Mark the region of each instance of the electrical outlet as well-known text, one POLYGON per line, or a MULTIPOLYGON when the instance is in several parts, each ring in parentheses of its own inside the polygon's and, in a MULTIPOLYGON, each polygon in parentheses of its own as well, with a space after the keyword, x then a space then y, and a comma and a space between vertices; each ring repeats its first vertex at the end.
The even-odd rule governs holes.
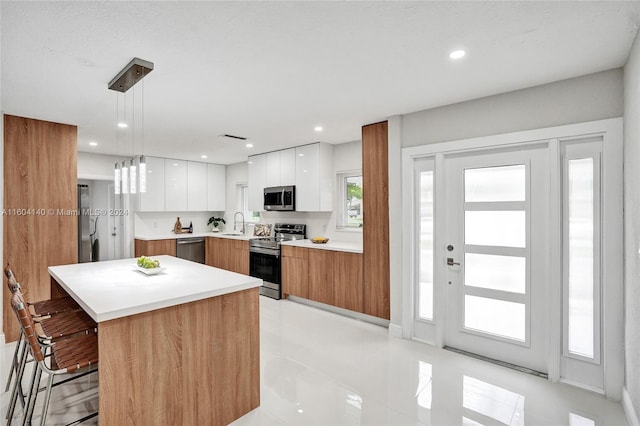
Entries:
POLYGON ((156 229, 158 228, 158 222, 153 222, 153 226, 155 230, 156 229))

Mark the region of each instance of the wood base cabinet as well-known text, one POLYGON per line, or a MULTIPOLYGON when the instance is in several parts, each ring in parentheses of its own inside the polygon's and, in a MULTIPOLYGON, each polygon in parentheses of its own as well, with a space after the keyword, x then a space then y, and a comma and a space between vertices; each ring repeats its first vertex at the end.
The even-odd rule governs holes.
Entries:
POLYGON ((311 249, 282 246, 282 282, 284 295, 291 295, 354 311, 364 313, 363 258, 362 254, 320 249, 311 249))
POLYGON ((205 250, 206 256, 205 262, 207 265, 247 275, 249 274, 249 242, 242 240, 228 239, 212 237, 207 237, 205 250))
POLYGON ((309 249, 297 247, 282 246, 281 268, 282 280, 282 289, 283 297, 290 295, 296 296, 304 298, 309 298, 309 279, 308 256, 309 249))
POLYGON ((142 240, 136 239, 134 247, 135 257, 146 256, 169 255, 176 256, 176 239, 148 240, 142 240))

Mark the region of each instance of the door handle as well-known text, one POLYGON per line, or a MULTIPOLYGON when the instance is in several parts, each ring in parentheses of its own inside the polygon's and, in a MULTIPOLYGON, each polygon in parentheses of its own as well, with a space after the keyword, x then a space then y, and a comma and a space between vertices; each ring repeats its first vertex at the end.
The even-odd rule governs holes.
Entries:
POLYGON ((453 266, 460 265, 460 263, 458 262, 454 262, 454 259, 450 257, 448 258, 447 259, 447 265, 449 266, 453 266))

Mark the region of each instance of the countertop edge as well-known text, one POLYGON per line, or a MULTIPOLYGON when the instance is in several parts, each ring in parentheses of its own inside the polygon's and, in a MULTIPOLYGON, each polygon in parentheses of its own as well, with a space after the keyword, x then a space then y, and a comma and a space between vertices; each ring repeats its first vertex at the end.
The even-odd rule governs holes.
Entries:
POLYGON ((150 241, 173 239, 200 238, 205 237, 221 238, 228 239, 240 240, 244 240, 248 241, 249 239, 254 238, 254 236, 246 235, 224 235, 221 233, 206 232, 204 233, 191 233, 177 234, 155 235, 144 235, 138 234, 133 237, 137 240, 150 241))
POLYGON ((259 282, 254 281, 240 284, 222 289, 218 289, 202 293, 189 295, 159 302, 151 303, 133 308, 129 308, 107 312, 98 315, 88 312, 97 323, 123 318, 130 316, 179 305, 233 293, 259 287, 262 285, 262 281, 256 278, 259 282))
POLYGON ((339 243, 341 242, 333 243, 330 241, 325 244, 313 244, 310 240, 306 239, 304 240, 288 241, 280 243, 284 246, 300 247, 304 248, 324 250, 346 252, 360 254, 364 253, 362 247, 354 247, 358 245, 357 243, 339 243))

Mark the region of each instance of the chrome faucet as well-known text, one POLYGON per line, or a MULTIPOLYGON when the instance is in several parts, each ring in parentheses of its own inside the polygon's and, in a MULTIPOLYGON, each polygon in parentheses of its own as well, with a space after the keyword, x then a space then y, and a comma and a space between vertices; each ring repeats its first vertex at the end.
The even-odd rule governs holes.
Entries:
POLYGON ((245 233, 245 220, 244 216, 242 212, 239 211, 234 214, 234 231, 236 231, 237 223, 237 222, 236 218, 239 213, 242 218, 242 227, 240 231, 242 235, 243 234, 245 233))

